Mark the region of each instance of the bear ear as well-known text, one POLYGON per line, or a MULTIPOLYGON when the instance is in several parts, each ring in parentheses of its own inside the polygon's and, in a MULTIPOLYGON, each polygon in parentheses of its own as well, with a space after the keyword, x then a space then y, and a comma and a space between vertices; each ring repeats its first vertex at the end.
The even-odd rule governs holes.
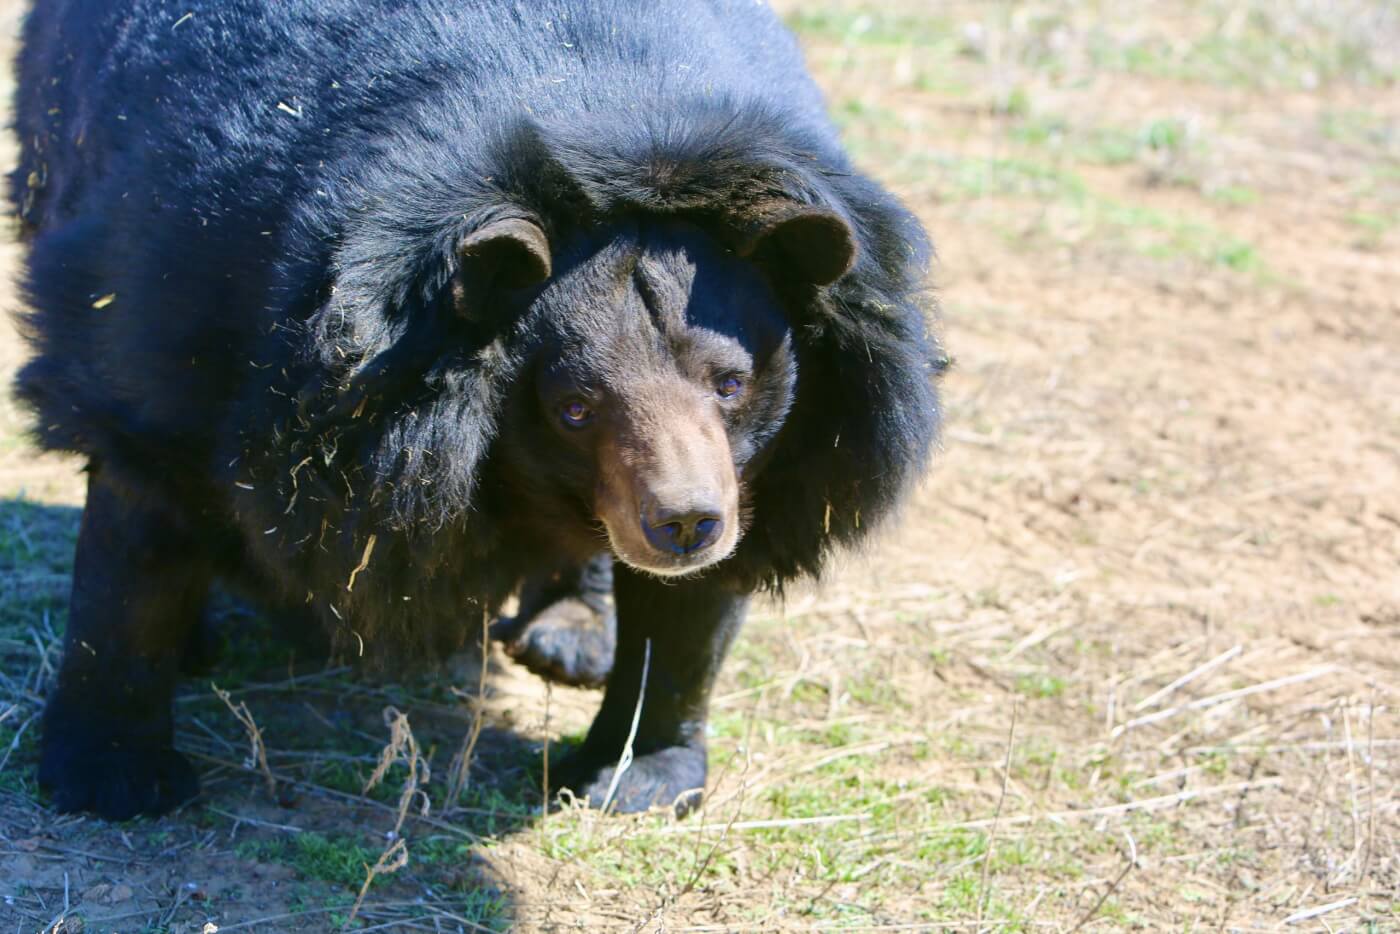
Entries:
POLYGON ((547 280, 552 270, 549 242, 542 228, 532 221, 519 217, 506 217, 488 223, 465 237, 458 248, 462 278, 477 287, 497 285, 512 289, 525 288, 547 280))
POLYGON ((780 274, 793 276, 812 285, 825 286, 839 279, 853 268, 858 254, 858 248, 854 231, 845 219, 831 209, 805 204, 789 202, 758 209, 747 223, 738 248, 739 255, 770 267, 780 274))

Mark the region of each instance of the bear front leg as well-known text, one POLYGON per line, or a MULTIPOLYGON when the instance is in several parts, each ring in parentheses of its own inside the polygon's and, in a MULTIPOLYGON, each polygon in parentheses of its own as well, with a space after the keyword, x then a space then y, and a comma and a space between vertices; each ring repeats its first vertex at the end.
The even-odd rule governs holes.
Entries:
POLYGON ((581 798, 588 798, 593 806, 603 806, 632 726, 645 667, 648 672, 629 766, 622 772, 608 806, 622 812, 642 811, 658 805, 672 806, 681 817, 699 805, 706 778, 706 726, 710 696, 719 668, 745 617, 749 596, 713 579, 661 579, 618 565, 613 572, 618 634, 615 660, 604 700, 582 746, 563 763, 563 784, 581 798))
POLYGON ((602 687, 613 667, 616 637, 616 617, 613 604, 612 557, 604 552, 582 565, 571 566, 529 578, 522 587, 519 610, 514 618, 500 620, 493 628, 492 636, 503 643, 506 653, 539 676, 558 683, 584 687, 602 687))
POLYGON ((182 656, 208 590, 210 573, 195 535, 156 504, 135 502, 107 483, 93 467, 78 538, 63 660, 44 712, 39 781, 60 812, 91 811, 110 821, 166 812, 197 794, 198 780, 191 763, 173 749, 172 696, 182 656))

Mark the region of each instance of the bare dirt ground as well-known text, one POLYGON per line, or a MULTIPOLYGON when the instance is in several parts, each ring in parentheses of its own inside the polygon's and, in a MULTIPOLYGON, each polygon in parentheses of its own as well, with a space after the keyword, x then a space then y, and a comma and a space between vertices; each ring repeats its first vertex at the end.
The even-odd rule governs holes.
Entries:
MULTIPOLYGON (((374 881, 354 926, 385 930, 1400 930, 1400 133, 1400 11, 1385 0, 1151 3, 786 3, 856 156, 917 208, 941 248, 935 277, 951 354, 946 451, 902 522, 828 583, 758 612, 721 680, 707 810, 689 821, 541 812, 545 754, 585 728, 597 695, 545 687, 491 655, 482 732, 465 792, 449 797, 449 762, 471 731, 478 670, 465 661, 442 678, 389 684, 305 660, 258 637, 236 637, 216 678, 260 725, 279 791, 269 796, 239 722, 204 683, 190 683, 179 701, 179 743, 200 761, 206 794, 174 815, 117 826, 49 812, 34 787, 36 713, 54 662, 81 489, 77 464, 26 448, 21 414, 5 401, 0 417, 0 931, 323 931, 343 925, 371 863, 391 844, 407 766, 394 764, 386 787, 362 792, 388 736, 383 707, 405 711, 432 772, 401 830, 409 864, 374 881)), ((0 344, 6 374, 23 353, 9 335, 0 344)))

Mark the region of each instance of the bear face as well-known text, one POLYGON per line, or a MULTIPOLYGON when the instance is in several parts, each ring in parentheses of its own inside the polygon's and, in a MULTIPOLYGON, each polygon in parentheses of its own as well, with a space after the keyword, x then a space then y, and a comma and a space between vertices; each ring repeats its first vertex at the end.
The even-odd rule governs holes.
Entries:
POLYGON ((632 568, 662 577, 691 574, 722 561, 736 549, 747 520, 745 478, 762 467, 762 456, 780 430, 791 404, 798 374, 790 327, 777 297, 755 266, 726 252, 697 227, 655 224, 625 227, 591 253, 587 247, 538 294, 528 311, 536 336, 505 412, 499 446, 503 474, 523 512, 547 518, 548 526, 537 530, 581 559, 605 547, 632 568))

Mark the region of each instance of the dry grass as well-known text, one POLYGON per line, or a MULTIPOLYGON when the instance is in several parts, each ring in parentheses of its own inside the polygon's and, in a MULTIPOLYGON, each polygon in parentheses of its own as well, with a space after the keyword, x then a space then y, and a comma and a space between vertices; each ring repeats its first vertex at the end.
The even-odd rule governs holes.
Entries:
MULTIPOLYGON (((12 405, 0 405, 0 651, 0 929, 38 930, 75 915, 104 930, 329 930, 344 922, 373 865, 408 864, 368 886, 355 923, 363 930, 1226 930, 1400 930, 1400 362, 1400 17, 1382 0, 1156 4, 841 2, 785 5, 858 158, 911 201, 941 245, 937 277, 955 369, 948 381, 948 450, 902 524, 828 584, 756 613, 722 678, 713 724, 712 786, 702 812, 683 823, 566 809, 540 821, 543 744, 565 744, 588 724, 597 694, 541 686, 494 653, 489 675, 463 661, 442 679, 389 685, 313 668, 255 638, 235 644, 219 680, 256 719, 283 801, 268 803, 244 762, 248 741, 217 698, 197 685, 179 699, 179 743, 202 763, 206 795, 171 817, 119 826, 51 815, 33 793, 34 717, 54 662, 80 488, 74 464, 26 451, 12 405), (406 713, 425 765, 470 748, 470 769, 389 769, 384 786, 364 792, 384 741, 383 708, 406 713)), ((389 761, 414 758, 402 729, 389 761)), ((14 365, 16 346, 0 341, 0 362, 14 365)))

